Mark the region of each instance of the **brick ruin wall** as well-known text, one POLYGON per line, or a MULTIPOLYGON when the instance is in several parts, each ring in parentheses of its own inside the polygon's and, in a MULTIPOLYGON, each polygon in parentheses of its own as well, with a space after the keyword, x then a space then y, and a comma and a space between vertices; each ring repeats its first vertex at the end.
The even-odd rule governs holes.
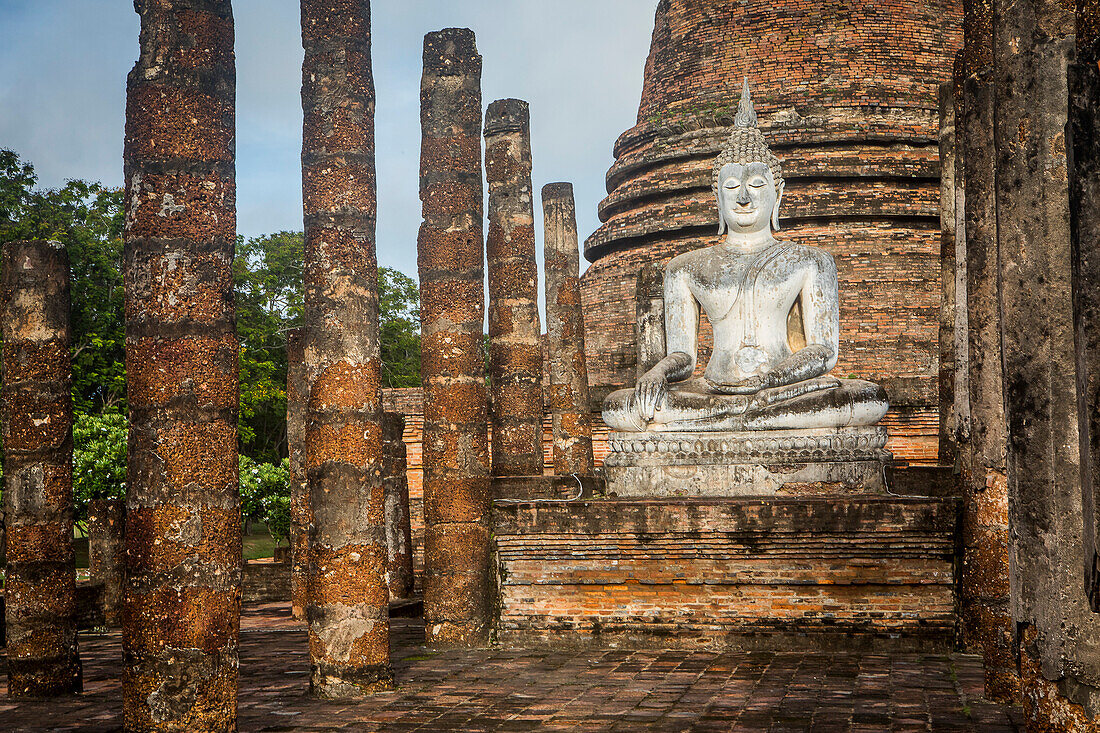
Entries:
POLYGON ((954 623, 953 573, 955 502, 923 498, 821 496, 812 499, 746 498, 711 500, 686 499, 498 504, 494 507, 494 543, 500 574, 500 637, 504 642, 627 641, 669 646, 721 647, 725 645, 806 648, 948 648, 954 623))
MULTIPOLYGON (((590 381, 595 387, 629 384, 635 379, 634 292, 636 272, 643 265, 718 242, 716 204, 710 191, 712 163, 727 137, 744 75, 749 75, 761 127, 782 163, 787 185, 782 207, 781 238, 823 248, 836 258, 841 285, 841 350, 836 375, 868 378, 885 385, 894 406, 886 421, 897 457, 931 463, 937 459, 937 319, 940 302, 939 225, 938 84, 950 79, 950 60, 961 43, 961 6, 956 0, 895 0, 883 3, 663 0, 658 8, 637 125, 619 138, 607 180, 609 194, 600 207, 601 228, 586 241, 585 256, 593 263, 582 278, 590 381)), ((704 359, 710 329, 703 324, 704 359)))

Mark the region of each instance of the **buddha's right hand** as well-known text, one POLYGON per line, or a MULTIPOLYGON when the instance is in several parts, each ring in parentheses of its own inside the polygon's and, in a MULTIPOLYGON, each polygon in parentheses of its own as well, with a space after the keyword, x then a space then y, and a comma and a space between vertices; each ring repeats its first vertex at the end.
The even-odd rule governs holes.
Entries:
POLYGON ((653 419, 657 410, 661 407, 668 390, 668 381, 665 375, 654 368, 640 378, 635 389, 635 400, 642 417, 648 421, 653 419))

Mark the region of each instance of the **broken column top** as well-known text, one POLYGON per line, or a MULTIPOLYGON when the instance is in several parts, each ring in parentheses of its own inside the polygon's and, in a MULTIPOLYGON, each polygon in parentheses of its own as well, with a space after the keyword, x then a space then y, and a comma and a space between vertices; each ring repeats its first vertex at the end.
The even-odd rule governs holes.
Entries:
POLYGON ((425 71, 432 70, 444 75, 479 74, 481 71, 482 59, 477 50, 475 33, 467 28, 449 28, 425 34, 423 61, 425 71))
POLYGON ((544 185, 542 192, 542 196, 545 201, 564 199, 573 197, 573 187, 571 183, 567 182, 554 182, 544 185))
POLYGON ((530 121, 529 102, 517 99, 502 99, 490 103, 486 112, 484 134, 488 136, 510 132, 516 132, 529 129, 530 121))

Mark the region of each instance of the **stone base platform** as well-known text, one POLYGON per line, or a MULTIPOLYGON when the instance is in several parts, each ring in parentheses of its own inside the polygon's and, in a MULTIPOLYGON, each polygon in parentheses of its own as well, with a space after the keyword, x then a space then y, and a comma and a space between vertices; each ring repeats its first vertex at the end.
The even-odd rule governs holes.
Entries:
POLYGON ((943 650, 950 648, 954 619, 953 570, 957 503, 955 499, 872 496, 834 496, 809 498, 603 500, 544 503, 496 503, 493 510, 493 540, 499 591, 498 636, 503 643, 600 644, 754 649, 943 650))
POLYGON ((723 497, 836 493, 880 493, 885 491, 884 468, 891 455, 885 450, 887 431, 882 426, 852 428, 750 432, 654 432, 640 433, 610 432, 609 439, 611 451, 604 464, 608 494, 618 497, 723 497))

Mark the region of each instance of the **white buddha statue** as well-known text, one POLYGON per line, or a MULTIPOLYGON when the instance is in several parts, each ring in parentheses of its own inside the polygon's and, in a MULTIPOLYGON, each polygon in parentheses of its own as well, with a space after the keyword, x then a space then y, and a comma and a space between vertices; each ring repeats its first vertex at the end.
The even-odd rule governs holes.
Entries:
POLYGON ((719 208, 721 243, 678 256, 667 264, 664 283, 666 356, 640 378, 636 388, 616 391, 606 399, 602 418, 613 430, 629 432, 790 430, 868 426, 878 423, 889 407, 884 389, 868 381, 836 378, 827 374, 837 363, 839 335, 838 278, 833 256, 816 248, 778 241, 772 233, 779 230, 778 210, 785 190, 779 161, 769 149, 759 128, 746 81, 733 133, 714 166, 714 188, 719 208), (695 378, 699 314, 702 308, 713 327, 714 349, 702 378, 695 378))

